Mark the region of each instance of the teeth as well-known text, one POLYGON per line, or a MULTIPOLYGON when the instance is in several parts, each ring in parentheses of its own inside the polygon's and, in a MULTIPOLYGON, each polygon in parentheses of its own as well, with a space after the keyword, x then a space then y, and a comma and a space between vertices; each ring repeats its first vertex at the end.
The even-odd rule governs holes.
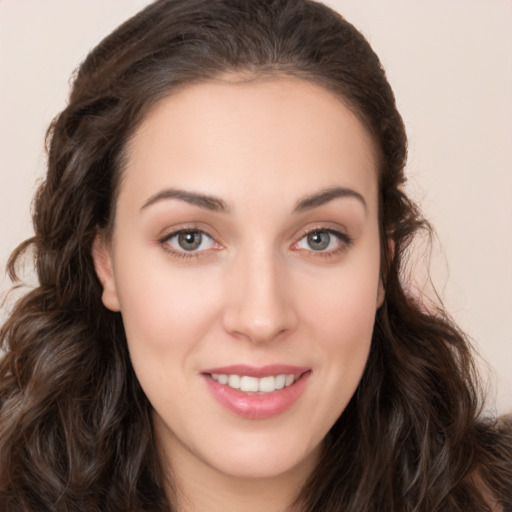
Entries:
POLYGON ((269 393, 270 392, 275 391, 276 387, 275 384, 276 378, 273 376, 268 376, 270 377, 266 377, 259 379, 259 387, 258 391, 265 393, 269 393))
POLYGON ((275 379, 275 389, 277 390, 281 389, 285 387, 286 379, 286 375, 277 375, 275 379))
POLYGON ((283 374, 258 378, 250 376, 231 375, 221 374, 211 374, 212 379, 221 384, 226 385, 234 389, 239 389, 245 392, 258 392, 263 394, 273 392, 282 389, 291 385, 296 381, 296 376, 292 374, 287 375, 283 374))
POLYGON ((236 389, 239 389, 240 387, 240 382, 241 380, 239 375, 229 375, 228 379, 228 383, 229 387, 236 389))
POLYGON ((242 376, 240 380, 240 390, 246 392, 255 392, 259 391, 259 379, 254 377, 244 376, 242 376))
POLYGON ((285 386, 289 386, 290 385, 294 382, 295 378, 294 375, 286 375, 285 382, 285 386))

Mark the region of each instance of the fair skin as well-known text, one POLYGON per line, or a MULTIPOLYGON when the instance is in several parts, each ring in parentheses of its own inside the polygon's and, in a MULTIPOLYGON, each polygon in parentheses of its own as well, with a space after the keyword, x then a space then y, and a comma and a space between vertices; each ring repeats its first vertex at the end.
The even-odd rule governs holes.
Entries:
POLYGON ((275 77, 270 80, 218 80, 188 87, 160 101, 146 117, 130 142, 112 237, 108 241, 98 236, 93 250, 96 268, 104 289, 104 306, 122 314, 134 370, 152 406, 157 442, 177 490, 183 511, 286 511, 317 462, 324 437, 348 403, 360 380, 369 352, 375 314, 385 295, 379 280, 379 250, 376 161, 371 137, 353 113, 334 95, 320 87, 297 79, 275 77))

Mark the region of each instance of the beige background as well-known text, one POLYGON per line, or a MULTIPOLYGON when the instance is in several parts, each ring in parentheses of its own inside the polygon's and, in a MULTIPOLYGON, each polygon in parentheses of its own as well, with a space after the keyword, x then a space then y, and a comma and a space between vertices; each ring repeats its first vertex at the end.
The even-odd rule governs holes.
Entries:
MULTIPOLYGON (((512 0, 329 0, 328 4, 336 8, 365 34, 381 58, 397 96, 410 138, 409 191, 422 205, 426 215, 436 227, 439 240, 433 257, 433 272, 435 283, 451 313, 474 340, 480 352, 490 364, 491 407, 494 402, 499 412, 512 411, 512 151, 512 0)), ((44 172, 43 136, 50 120, 65 105, 69 77, 89 49, 127 17, 146 4, 146 0, 0 0, 0 267, 0 292, 4 294, 9 285, 2 272, 10 251, 31 233, 29 207, 36 183, 44 172)))

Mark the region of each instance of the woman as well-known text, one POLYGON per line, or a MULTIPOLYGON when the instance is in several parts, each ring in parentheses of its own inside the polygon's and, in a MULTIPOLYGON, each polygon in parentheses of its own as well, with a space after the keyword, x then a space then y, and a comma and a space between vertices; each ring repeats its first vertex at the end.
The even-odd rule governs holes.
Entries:
POLYGON ((39 286, 20 301, 0 333, 6 354, 0 365, 0 510, 5 511, 303 510, 307 511, 506 510, 510 505, 510 426, 479 421, 479 393, 467 340, 442 311, 428 311, 408 295, 401 279, 405 252, 414 235, 430 228, 402 190, 407 137, 390 88, 378 59, 362 36, 337 14, 316 2, 280 0, 159 0, 128 21, 95 48, 77 72, 68 106, 55 120, 49 133, 48 177, 37 193, 34 215, 35 235, 11 256, 10 271, 28 247, 34 247, 39 286))

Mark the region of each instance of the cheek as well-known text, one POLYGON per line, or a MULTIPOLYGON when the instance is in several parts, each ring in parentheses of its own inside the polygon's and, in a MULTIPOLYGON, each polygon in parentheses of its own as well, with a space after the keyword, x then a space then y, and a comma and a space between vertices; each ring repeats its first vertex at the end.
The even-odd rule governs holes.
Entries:
POLYGON ((308 330, 308 337, 316 341, 315 348, 319 358, 328 361, 327 365, 318 364, 332 391, 330 398, 332 405, 341 412, 355 390, 365 367, 371 343, 377 305, 378 283, 378 260, 366 263, 362 260, 356 265, 341 267, 331 274, 329 279, 309 283, 307 293, 303 293, 302 315, 304 323, 308 330))
POLYGON ((309 284, 307 293, 302 294, 303 298, 301 311, 306 347, 311 355, 314 368, 314 391, 311 401, 314 405, 310 407, 304 421, 304 427, 319 432, 319 436, 325 435, 343 412, 357 388, 366 365, 371 344, 376 308, 378 274, 367 267, 366 272, 355 273, 352 266, 350 272, 340 269, 331 275, 332 279, 309 284))
POLYGON ((218 316, 218 286, 211 286, 214 276, 191 276, 187 270, 173 269, 164 263, 155 262, 142 266, 130 262, 119 269, 117 277, 119 301, 128 343, 134 366, 146 360, 148 365, 153 361, 158 366, 190 351, 198 344, 218 316))
POLYGON ((180 399, 190 390, 186 380, 194 371, 197 359, 196 354, 201 352, 206 336, 218 316, 218 301, 214 293, 207 293, 186 277, 186 272, 167 274, 155 265, 143 272, 140 268, 137 276, 124 279, 121 294, 121 308, 131 362, 138 380, 144 392, 155 409, 159 411, 176 410, 180 408, 191 408, 186 414, 195 415, 193 404, 186 404, 180 399), (172 387, 175 391, 169 392, 172 387))
POLYGON ((310 310, 311 330, 315 332, 315 336, 319 350, 323 357, 331 363, 325 368, 331 372, 330 378, 334 380, 342 379, 345 385, 352 383, 354 388, 361 375, 366 363, 371 342, 375 317, 375 287, 365 290, 360 288, 355 292, 351 293, 340 288, 324 295, 312 305, 310 310))
POLYGON ((333 270, 322 279, 313 280, 305 285, 299 293, 303 298, 303 307, 304 315, 308 317, 311 324, 321 331, 326 331, 336 338, 349 341, 352 337, 367 338, 371 336, 377 305, 379 280, 378 261, 365 262, 363 257, 358 262, 356 256, 356 264, 343 266, 333 270))

